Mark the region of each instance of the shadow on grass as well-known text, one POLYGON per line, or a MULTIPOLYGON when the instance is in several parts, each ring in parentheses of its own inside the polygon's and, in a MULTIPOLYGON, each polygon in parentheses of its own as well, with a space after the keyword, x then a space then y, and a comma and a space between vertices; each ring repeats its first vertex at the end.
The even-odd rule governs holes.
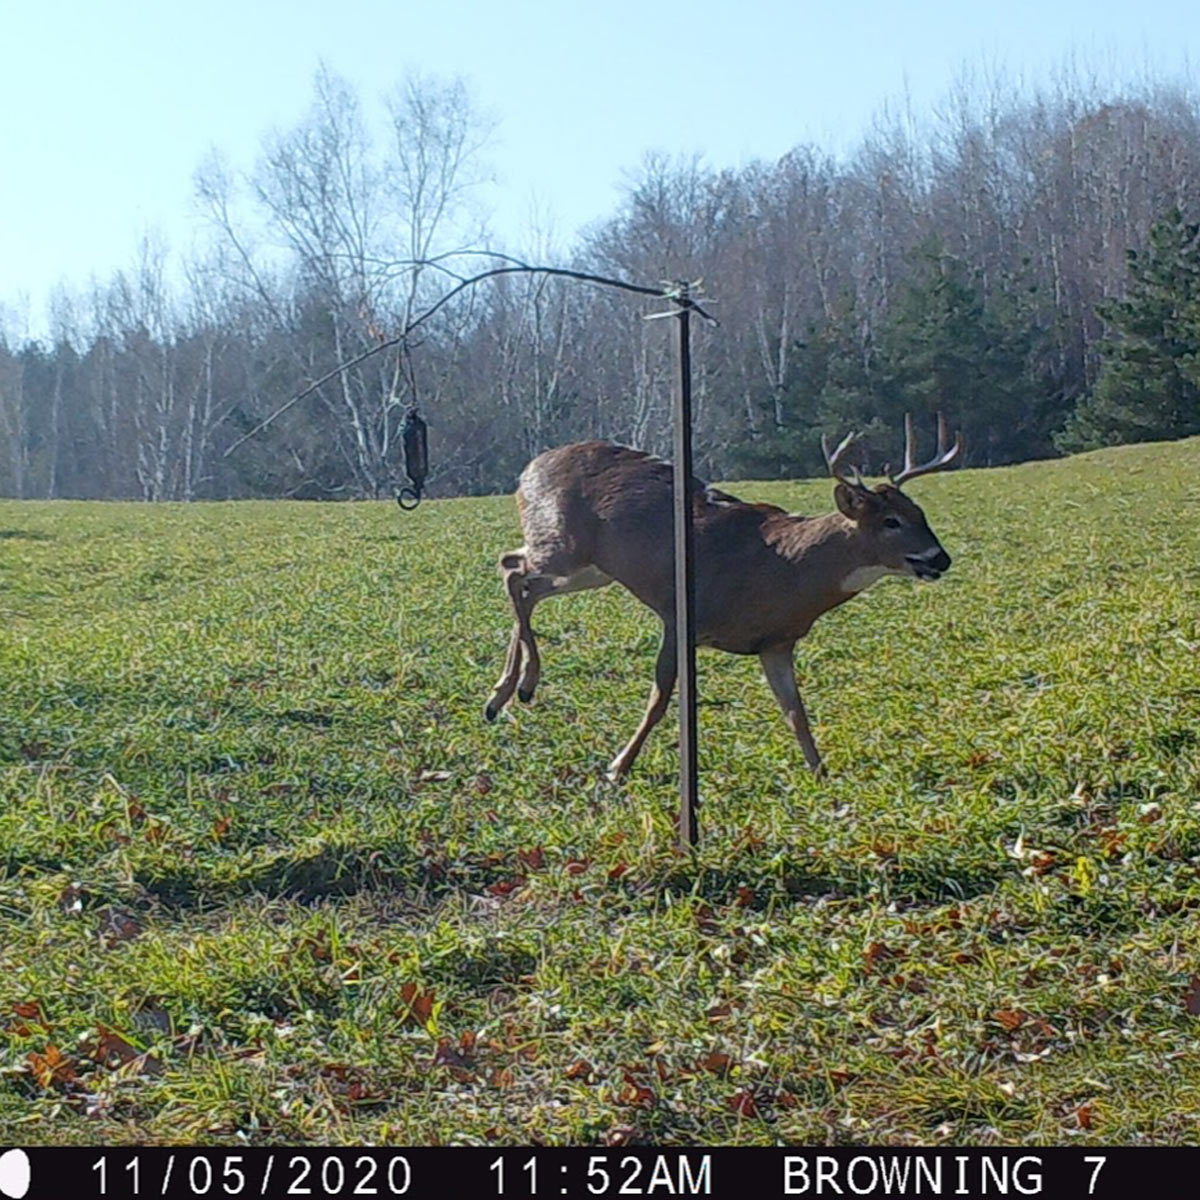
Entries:
POLYGON ((1002 862, 965 864, 945 861, 912 859, 854 870, 850 862, 834 859, 825 863, 785 862, 766 872, 749 863, 740 868, 677 868, 664 882, 664 887, 675 895, 690 895, 718 905, 737 905, 758 912, 782 901, 804 903, 823 898, 835 899, 872 897, 890 903, 915 905, 969 900, 993 891, 1010 873, 1010 867, 1002 862))
POLYGON ((9 540, 48 541, 53 539, 54 535, 39 531, 10 529, 0 529, 0 541, 9 540))
POLYGON ((323 844, 309 848, 254 853, 203 862, 186 859, 173 860, 149 859, 134 867, 133 878, 149 897, 168 908, 183 910, 223 903, 249 896, 289 899, 304 905, 375 892, 402 898, 418 909, 433 910, 449 895, 481 894, 492 884, 511 878, 512 869, 485 856, 449 861, 433 859, 401 842, 374 845, 323 844))

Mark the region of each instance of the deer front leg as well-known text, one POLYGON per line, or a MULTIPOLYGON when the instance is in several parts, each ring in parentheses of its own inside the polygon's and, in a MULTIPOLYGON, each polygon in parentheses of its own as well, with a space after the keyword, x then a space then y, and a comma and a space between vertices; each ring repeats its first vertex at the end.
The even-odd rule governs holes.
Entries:
POLYGON ((677 668, 676 638, 674 628, 664 625, 663 637, 656 662, 655 679, 644 716, 631 740, 611 762, 608 772, 609 779, 615 782, 628 771, 640 751, 647 736, 664 715, 676 682, 677 668))
POLYGON ((805 710, 797 686, 793 659, 794 643, 764 651, 759 656, 764 674, 789 726, 799 742, 808 765, 817 776, 824 774, 824 768, 812 735, 805 710))

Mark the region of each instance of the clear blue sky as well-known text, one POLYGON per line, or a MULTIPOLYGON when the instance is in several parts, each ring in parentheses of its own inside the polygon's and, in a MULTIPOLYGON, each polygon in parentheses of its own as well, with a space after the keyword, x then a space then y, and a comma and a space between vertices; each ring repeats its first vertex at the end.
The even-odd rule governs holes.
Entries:
POLYGON ((176 250, 191 240, 191 174, 211 146, 248 168, 265 131, 294 122, 307 110, 317 61, 349 79, 369 106, 409 70, 467 79, 479 104, 497 119, 493 228, 508 242, 518 240, 532 202, 551 214, 565 242, 580 225, 613 211, 623 175, 650 150, 701 155, 713 167, 778 156, 799 142, 812 141, 838 151, 849 149, 883 105, 908 95, 917 112, 927 111, 965 66, 989 62, 1036 81, 1071 54, 1110 73, 1179 75, 1199 42, 1195 0, 924 0, 740 0, 196 0, 0 0, 0 305, 11 309, 27 294, 36 329, 47 292, 60 279, 75 287, 132 261, 136 240, 148 229, 159 230, 176 250))

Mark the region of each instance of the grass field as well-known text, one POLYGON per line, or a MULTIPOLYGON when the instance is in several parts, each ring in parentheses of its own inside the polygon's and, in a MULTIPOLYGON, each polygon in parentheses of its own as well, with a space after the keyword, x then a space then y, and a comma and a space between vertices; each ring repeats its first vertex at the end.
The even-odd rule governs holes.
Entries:
MULTIPOLYGON (((1200 443, 1194 441, 923 480, 911 487, 956 564, 937 586, 888 581, 820 621, 799 654, 801 684, 831 776, 810 778, 753 661, 701 654, 702 846, 694 858, 674 850, 674 710, 621 788, 603 781, 603 766, 636 725, 649 684, 657 623, 619 588, 552 601, 538 610, 545 670, 537 703, 488 727, 479 713, 503 660, 510 620, 493 563, 519 541, 512 498, 430 502, 408 516, 391 504, 248 503, 186 506, 0 502, 0 1142, 736 1143, 1198 1143, 1200 1135, 1200 443)), ((829 482, 743 485, 739 493, 818 513, 832 507, 829 482)))

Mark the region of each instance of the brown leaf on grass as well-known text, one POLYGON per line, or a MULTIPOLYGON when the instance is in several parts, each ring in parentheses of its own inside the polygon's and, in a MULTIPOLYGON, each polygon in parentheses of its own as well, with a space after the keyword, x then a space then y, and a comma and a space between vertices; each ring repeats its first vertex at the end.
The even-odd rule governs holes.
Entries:
POLYGON ((497 881, 486 886, 484 890, 490 895, 499 897, 508 896, 525 885, 526 881, 524 877, 517 877, 513 879, 497 881))
POLYGON ((493 1071, 491 1078, 491 1083, 498 1088, 505 1089, 510 1087, 514 1084, 515 1080, 514 1074, 510 1068, 505 1067, 493 1071))
POLYGON ((214 839, 219 842, 228 833, 232 826, 233 822, 233 817, 227 814, 216 819, 213 824, 211 833, 214 839))
POLYGON ((723 1075, 729 1073, 733 1066, 733 1061, 730 1055, 720 1051, 712 1051, 697 1060, 697 1068, 702 1071, 706 1071, 713 1074, 723 1075))
POLYGON ((26 1059, 27 1066, 36 1081, 45 1089, 65 1088, 78 1080, 74 1059, 64 1055, 56 1045, 48 1043, 43 1053, 31 1052, 26 1059))
POLYGON ((732 1013, 732 1008, 730 1004, 725 1003, 711 1006, 706 1010, 706 1016, 710 1022, 717 1022, 728 1018, 732 1013))
POLYGON ((869 944, 863 953, 865 971, 870 972, 877 964, 894 958, 903 957, 884 943, 879 941, 874 941, 869 944))
POLYGON ((1033 850, 1030 854, 1030 865, 1026 871, 1039 876, 1048 872, 1056 865, 1057 855, 1051 851, 1033 850))
POLYGON ((100 924, 99 932, 102 940, 109 945, 117 942, 134 940, 142 933, 142 927, 133 916, 109 905, 97 912, 100 924))
POLYGON ((492 779, 485 773, 480 772, 476 777, 474 781, 474 789, 478 795, 484 796, 490 793, 493 787, 492 779))
POLYGON ((416 983, 406 983, 401 986, 401 994, 405 1008, 399 1015, 421 1026, 426 1026, 429 1022, 433 1012, 435 997, 434 991, 422 991, 416 983))
POLYGON ((40 1002, 32 1002, 19 1002, 13 1005, 12 1010, 16 1020, 3 1027, 3 1031, 14 1036, 31 1036, 34 1032, 32 1025, 39 1025, 44 1031, 49 1032, 53 1026, 48 1022, 41 1008, 40 1002))
POLYGON ((449 1069, 453 1077, 460 1082, 470 1082, 476 1078, 475 1072, 476 1064, 471 1052, 474 1046, 474 1037, 472 1033, 469 1047, 464 1034, 457 1048, 450 1037, 439 1038, 433 1064, 449 1069))
POLYGON ((725 1103, 728 1108, 742 1117, 751 1119, 758 1116, 758 1110, 753 1093, 744 1089, 740 1089, 732 1095, 726 1098, 725 1103))
POLYGON ((544 866, 545 855, 543 846, 540 844, 528 850, 520 849, 516 850, 516 857, 519 864, 528 871, 538 871, 544 866))
POLYGON ((58 898, 59 907, 66 913, 77 913, 82 911, 84 897, 86 892, 80 885, 73 883, 63 889, 58 898))
POLYGON ((1001 1024, 1006 1031, 1013 1032, 1022 1026, 1028 1018, 1028 1014, 1023 1010, 1017 1009, 1015 1010, 996 1010, 992 1015, 994 1020, 1001 1024))
POLYGON ((629 869, 628 864, 622 860, 609 870, 607 874, 607 878, 612 881, 619 880, 629 869))
POLYGON ((652 1110, 657 1104, 657 1094, 650 1088, 645 1086, 634 1076, 627 1071, 623 1074, 625 1082, 618 1097, 618 1102, 634 1107, 639 1107, 652 1110))
POLYGON ((1074 1114, 1078 1127, 1085 1130, 1091 1130, 1093 1127, 1093 1108, 1090 1102, 1085 1102, 1076 1109, 1074 1114))
POLYGON ((591 859, 570 859, 565 865, 566 872, 570 875, 580 875, 586 872, 591 864, 591 859))
POLYGON ((421 771, 418 777, 418 782, 424 783, 429 782, 443 782, 450 779, 452 773, 447 770, 434 770, 429 769, 421 771))
POLYGON ((708 935, 714 935, 720 933, 720 927, 713 910, 707 903, 699 903, 694 910, 694 917, 698 928, 701 933, 708 935))
POLYGON ((565 1077, 570 1080, 580 1079, 586 1082, 591 1082, 595 1076, 595 1069, 592 1063, 587 1060, 579 1059, 566 1069, 565 1077))
POLYGON ((744 885, 739 885, 736 892, 737 896, 736 904, 740 907, 748 907, 754 904, 756 898, 756 894, 754 890, 748 886, 744 885))
POLYGON ((618 1125, 609 1129, 605 1136, 605 1143, 607 1147, 614 1148, 621 1147, 629 1144, 635 1134, 634 1127, 626 1125, 618 1125))
POLYGON ((1185 997, 1185 1006, 1188 1013, 1194 1016, 1200 1016, 1200 974, 1193 975, 1189 983, 1185 997))
POLYGON ((119 1033, 104 1024, 98 1024, 96 1041, 89 1043, 86 1054, 101 1066, 114 1070, 135 1064, 137 1074, 156 1075, 162 1074, 163 1066, 157 1057, 146 1052, 140 1051, 119 1033))

